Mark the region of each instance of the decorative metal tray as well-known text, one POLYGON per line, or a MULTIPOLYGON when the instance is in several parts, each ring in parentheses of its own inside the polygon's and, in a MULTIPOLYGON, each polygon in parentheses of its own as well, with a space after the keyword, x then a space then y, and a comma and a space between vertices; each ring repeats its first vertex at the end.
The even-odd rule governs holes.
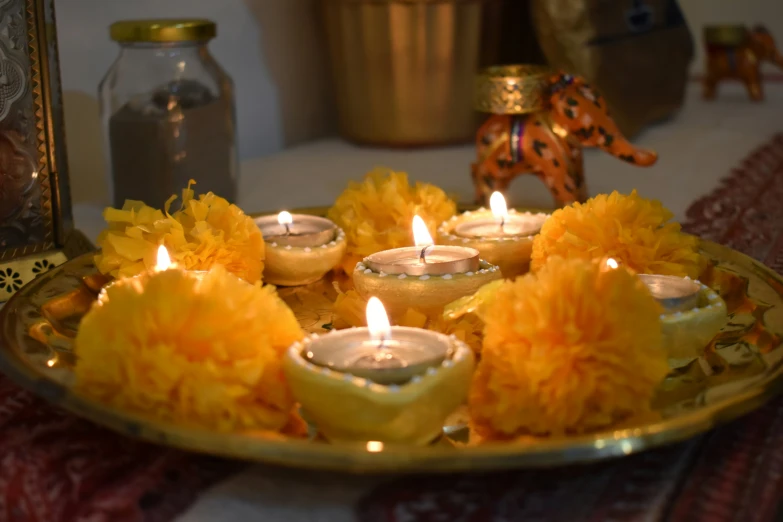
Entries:
MULTIPOLYGON (((190 426, 166 424, 148 416, 111 409, 74 392, 71 343, 80 319, 96 297, 82 282, 82 278, 96 272, 91 255, 84 255, 55 268, 21 289, 0 312, 0 369, 25 388, 81 416, 125 434, 189 450, 254 461, 260 461, 306 468, 323 468, 353 472, 432 472, 565 465, 620 456, 686 439, 753 410, 783 388, 783 279, 765 266, 737 252, 706 241, 701 246, 703 253, 716 263, 707 283, 718 289, 727 304, 731 321, 708 347, 707 356, 670 374, 655 401, 655 416, 591 435, 556 438, 536 438, 474 446, 467 444, 467 427, 445 430, 442 439, 426 447, 385 446, 382 451, 368 451, 364 445, 331 445, 315 437, 309 440, 290 440, 249 432, 227 434, 190 426)), ((332 321, 331 305, 336 292, 328 280, 305 287, 281 289, 281 295, 291 305, 304 328, 317 332, 332 321)))

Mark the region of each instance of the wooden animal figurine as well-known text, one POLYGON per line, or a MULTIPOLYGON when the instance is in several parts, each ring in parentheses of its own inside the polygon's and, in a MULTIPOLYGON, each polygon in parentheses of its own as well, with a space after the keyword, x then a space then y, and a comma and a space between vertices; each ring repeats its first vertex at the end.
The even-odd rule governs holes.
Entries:
POLYGON ((762 26, 757 26, 751 31, 740 25, 705 27, 703 33, 706 52, 706 70, 703 80, 703 95, 706 100, 715 98, 717 84, 726 79, 740 80, 746 87, 751 99, 755 101, 763 100, 760 66, 763 61, 771 61, 783 69, 783 55, 776 48, 774 40, 770 33, 762 26))
POLYGON ((503 66, 487 68, 477 79, 476 109, 492 114, 476 133, 477 162, 471 166, 477 204, 486 204, 493 191, 505 192, 513 178, 524 173, 534 174, 542 180, 552 193, 557 207, 576 202, 584 202, 587 198, 587 188, 584 180, 582 147, 598 147, 620 159, 637 166, 649 166, 657 162, 656 152, 634 147, 624 138, 609 115, 603 98, 581 78, 535 66, 503 66))

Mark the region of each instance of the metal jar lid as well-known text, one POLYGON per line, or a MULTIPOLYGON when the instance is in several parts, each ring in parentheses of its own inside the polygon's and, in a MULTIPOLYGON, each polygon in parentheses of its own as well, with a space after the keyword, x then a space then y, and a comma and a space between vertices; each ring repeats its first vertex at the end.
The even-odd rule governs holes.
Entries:
POLYGON ((140 20, 126 20, 113 23, 110 27, 110 35, 113 40, 120 42, 171 42, 204 41, 214 38, 216 34, 216 24, 212 21, 204 19, 144 19, 140 20))

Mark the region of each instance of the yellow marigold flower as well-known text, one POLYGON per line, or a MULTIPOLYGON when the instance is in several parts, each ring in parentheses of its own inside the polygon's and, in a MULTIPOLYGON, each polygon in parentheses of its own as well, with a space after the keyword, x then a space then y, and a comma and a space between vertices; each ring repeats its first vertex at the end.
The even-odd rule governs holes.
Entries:
POLYGON ((631 271, 621 268, 612 271, 600 260, 589 261, 554 257, 537 272, 503 284, 487 306, 482 354, 473 382, 469 402, 473 423, 482 437, 501 438, 531 434, 538 435, 588 432, 630 417, 647 413, 656 388, 668 372, 666 355, 661 345, 660 309, 644 285, 631 271))
POLYGON ((304 336, 293 313, 276 294, 274 288, 248 284, 231 275, 219 264, 202 277, 177 269, 118 280, 106 289, 106 299, 99 300, 82 319, 75 343, 77 361, 75 372, 77 390, 111 406, 148 413, 168 421, 188 423, 221 430, 257 429, 278 431, 291 424, 295 403, 282 373, 282 359, 285 349, 304 336))
POLYGON ((599 195, 582 204, 578 203, 555 211, 545 223, 534 241, 531 259, 531 267, 534 271, 540 269, 550 256, 575 257, 589 259, 610 256, 639 273, 648 273, 697 277, 702 266, 702 260, 697 251, 698 238, 682 233, 678 223, 669 221, 674 215, 658 201, 641 198, 635 190, 629 195, 622 195, 617 192, 599 195))
POLYGON ((343 267, 349 275, 357 262, 368 255, 384 250, 412 245, 412 234, 411 229, 413 217, 417 214, 422 217, 434 238, 438 226, 456 213, 456 204, 439 187, 419 182, 411 187, 406 173, 393 171, 383 168, 376 168, 367 174, 361 183, 351 182, 348 187, 337 199, 327 216, 345 231, 348 247, 343 267))
POLYGON ((175 196, 166 203, 165 212, 150 207, 139 201, 126 201, 122 209, 107 208, 103 213, 108 226, 98 237, 98 245, 101 249, 94 259, 99 272, 117 277, 126 277, 136 275, 155 266, 157 248, 162 244, 166 246, 173 260, 181 267, 192 270, 206 270, 216 265, 223 265, 231 273, 251 283, 259 281, 263 272, 264 244, 262 235, 252 218, 244 214, 240 208, 211 193, 201 195, 196 200, 190 186, 183 190, 182 208, 170 215, 169 208, 175 196))

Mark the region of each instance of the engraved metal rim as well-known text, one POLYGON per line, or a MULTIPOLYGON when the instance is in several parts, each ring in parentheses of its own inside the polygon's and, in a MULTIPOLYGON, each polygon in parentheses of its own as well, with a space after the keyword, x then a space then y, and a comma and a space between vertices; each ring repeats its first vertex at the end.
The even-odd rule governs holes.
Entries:
POLYGON ((748 36, 749 32, 746 26, 742 25, 711 25, 703 27, 703 37, 705 42, 709 44, 724 45, 730 46, 739 45, 745 42, 748 36))
POLYGON ((496 114, 525 114, 546 109, 548 105, 547 93, 549 77, 554 74, 553 70, 545 66, 531 65, 505 65, 489 67, 481 70, 476 77, 475 86, 474 108, 481 112, 496 114))
MULTIPOLYGON (((29 367, 16 356, 15 351, 19 348, 12 336, 15 304, 41 284, 55 277, 66 267, 92 254, 86 254, 54 269, 21 289, 0 312, 0 326, 2 333, 0 351, 0 370, 22 387, 73 413, 123 434, 192 451, 220 456, 308 469, 322 469, 359 473, 391 473, 444 472, 517 468, 536 468, 578 464, 627 455, 684 440, 757 409, 783 390, 783 363, 779 363, 764 380, 754 386, 716 403, 674 418, 651 423, 644 426, 564 439, 542 440, 530 445, 499 443, 457 449, 437 446, 419 447, 389 447, 377 453, 358 451, 355 446, 318 444, 302 440, 267 440, 245 433, 219 433, 202 429, 161 422, 135 414, 114 410, 83 396, 77 395, 29 367)), ((773 280, 783 289, 783 278, 762 264, 732 249, 707 241, 701 241, 702 249, 722 259, 733 259, 773 280)))

